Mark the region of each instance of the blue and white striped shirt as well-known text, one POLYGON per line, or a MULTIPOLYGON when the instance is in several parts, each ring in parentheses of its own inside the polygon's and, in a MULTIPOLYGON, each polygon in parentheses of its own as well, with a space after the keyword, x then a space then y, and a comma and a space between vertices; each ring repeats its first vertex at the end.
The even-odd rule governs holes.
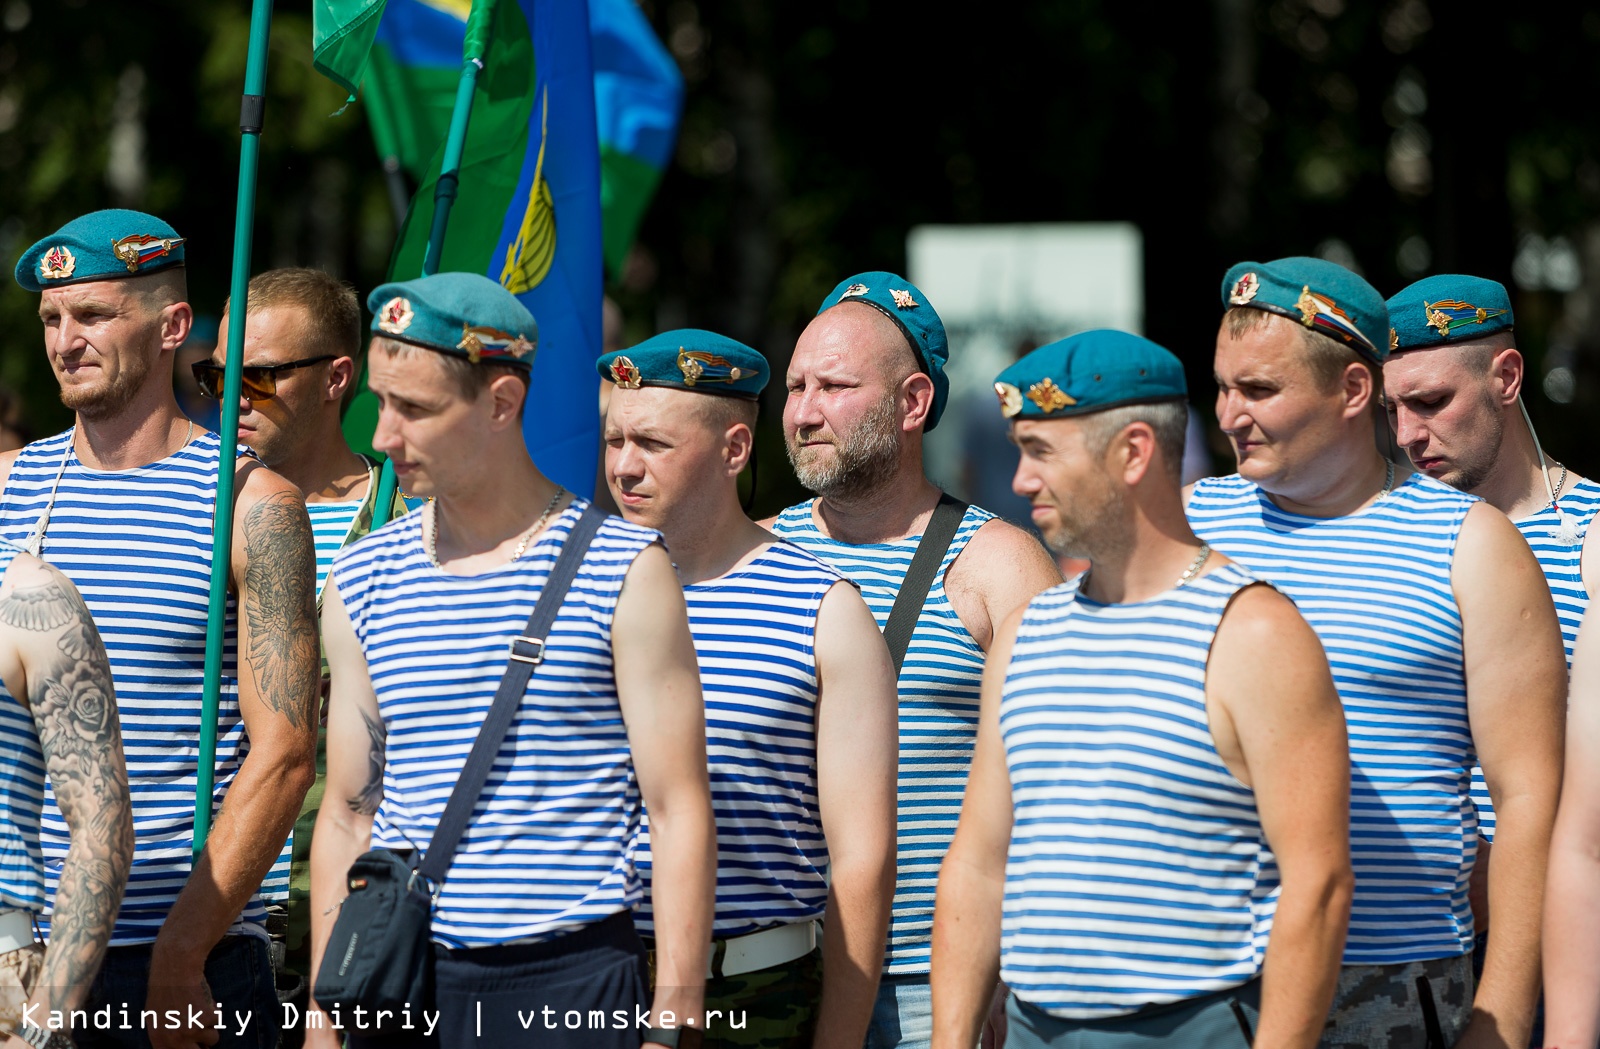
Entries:
MULTIPOLYGON (((601 526, 549 633, 543 663, 535 670, 436 902, 433 940, 453 949, 545 940, 633 907, 641 894, 633 856, 640 823, 640 797, 613 674, 611 621, 626 574, 640 552, 659 539, 658 533, 611 518, 601 526)), ((387 736, 382 801, 374 820, 372 845, 399 850, 427 848, 505 670, 510 640, 521 634, 552 567, 587 501, 576 499, 518 560, 479 575, 457 576, 432 566, 423 546, 420 514, 409 514, 362 539, 336 555, 332 576, 365 656, 387 736)))
MULTIPOLYGON (((818 683, 814 645, 817 616, 825 594, 843 578, 814 557, 787 543, 774 543, 725 576, 684 586, 705 701, 710 784, 718 838, 717 894, 713 934, 718 938, 736 937, 771 926, 820 918, 826 905, 828 853, 820 820, 816 760, 816 710, 818 683)), ((647 819, 637 861, 645 891, 634 922, 643 934, 653 935, 650 895, 651 870, 647 819)))
MULTIPOLYGON (((191 856, 220 438, 204 431, 176 453, 140 468, 118 471, 90 470, 70 453, 49 520, 41 555, 76 584, 106 646, 115 686, 127 763, 135 832, 135 853, 127 889, 111 941, 116 946, 152 942, 191 872, 191 856)), ((49 502, 51 488, 74 433, 70 431, 28 445, 15 460, 0 506, 0 539, 25 545, 49 502)), ((249 749, 236 689, 236 603, 229 596, 219 705, 213 811, 218 809, 249 749)), ((70 843, 69 831, 47 786, 40 833, 51 897, 70 843)), ((238 928, 264 937, 264 912, 258 897, 251 897, 238 928)))
POLYGON ((318 596, 322 593, 335 556, 343 546, 365 499, 336 502, 307 502, 306 507, 312 529, 316 558, 316 589, 318 596))
MULTIPOLYGON (((1568 663, 1570 667, 1575 641, 1590 599, 1581 574, 1581 558, 1586 537, 1600 508, 1600 484, 1584 478, 1559 497, 1560 506, 1577 530, 1578 536, 1574 545, 1559 541, 1560 514, 1548 504, 1537 512, 1514 523, 1527 541, 1543 570, 1556 607, 1568 663)), ((1481 768, 1475 767, 1472 772, 1472 797, 1478 809, 1479 831, 1483 838, 1493 842, 1496 819, 1481 768)))
MULTIPOLYGON (((31 713, 0 681, 0 908, 18 908, 38 914, 46 903, 44 865, 40 844, 40 819, 47 776, 36 724, 31 713)), ((21 548, 9 543, 0 543, 0 578, 8 570, 21 548)))
POLYGON ((1001 947, 1002 978, 1019 998, 1059 1018, 1101 1020, 1238 986, 1259 974, 1277 898, 1276 871, 1259 823, 1253 791, 1230 773, 1215 748, 1206 703, 1206 672, 1212 641, 1230 600, 1257 580, 1237 565, 1226 565, 1145 602, 1106 605, 1081 595, 1077 579, 1035 596, 1019 626, 1002 694, 998 720, 1010 777, 1014 820, 1007 860, 1001 947))
POLYGON ((1477 849, 1477 822, 1468 794, 1473 748, 1466 703, 1461 616, 1450 582, 1460 525, 1476 499, 1416 473, 1364 511, 1337 518, 1315 518, 1283 511, 1255 484, 1236 475, 1199 481, 1187 509, 1195 533, 1288 595, 1322 641, 1344 707, 1352 759, 1351 853, 1356 882, 1344 963, 1390 964, 1457 956, 1473 949, 1473 926, 1466 890, 1477 849))
MULTIPOLYGON (((898 681, 899 707, 899 754, 897 852, 898 874, 884 967, 890 975, 925 973, 930 970, 932 921, 937 873, 954 835, 971 762, 979 708, 979 694, 985 654, 961 622, 944 588, 945 573, 979 528, 995 515, 977 507, 969 507, 946 553, 915 627, 898 681)), ((879 544, 848 544, 828 537, 816 526, 811 500, 785 509, 773 523, 772 532, 820 558, 857 585, 881 628, 885 625, 921 537, 917 535, 879 544)))

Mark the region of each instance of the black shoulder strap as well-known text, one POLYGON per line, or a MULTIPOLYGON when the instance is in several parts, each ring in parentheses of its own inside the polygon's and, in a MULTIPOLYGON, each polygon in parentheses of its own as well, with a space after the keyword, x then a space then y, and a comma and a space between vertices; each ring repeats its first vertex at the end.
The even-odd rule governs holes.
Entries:
POLYGON ((591 501, 570 532, 544 586, 522 635, 511 641, 508 665, 469 755, 438 824, 427 851, 415 868, 438 887, 443 881, 535 667, 543 660, 545 640, 596 532, 608 515, 591 501))
POLYGON ((883 631, 897 675, 901 670, 916 624, 946 553, 969 506, 946 494, 941 494, 902 583, 883 631))

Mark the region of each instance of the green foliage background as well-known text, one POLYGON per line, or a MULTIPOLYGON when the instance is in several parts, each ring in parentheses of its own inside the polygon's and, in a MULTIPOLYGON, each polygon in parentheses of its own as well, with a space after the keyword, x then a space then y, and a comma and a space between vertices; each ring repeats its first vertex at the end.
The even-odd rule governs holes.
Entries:
MULTIPOLYGON (((1600 125, 1591 114, 1600 89, 1600 13, 1573 2, 1515 6, 1398 0, 1210 0, 1187 4, 1069 0, 957 7, 848 0, 779 5, 761 0, 653 0, 644 6, 683 68, 690 88, 680 146, 630 258, 610 279, 628 340, 685 323, 720 330, 767 351, 778 371, 817 301, 839 277, 862 269, 904 267, 905 232, 918 223, 1133 220, 1145 233, 1147 333, 1184 356, 1204 407, 1221 272, 1235 259, 1318 253, 1354 263, 1387 294, 1422 272, 1469 270, 1513 285, 1522 345, 1535 366, 1529 405, 1555 454, 1594 474, 1600 443, 1583 420, 1596 401, 1594 355, 1600 340, 1600 125), (1549 369, 1565 369, 1559 403, 1539 391, 1549 369)), ((0 0, 0 257, 10 266, 25 246, 74 215, 96 207, 133 206, 160 213, 189 238, 192 296, 198 311, 216 313, 226 293, 237 170, 237 116, 249 10, 244 0, 0 0)), ((366 289, 382 278, 396 226, 361 108, 311 70, 309 3, 282 0, 273 28, 254 265, 318 264, 366 289)), ((0 379, 22 395, 27 428, 39 436, 65 424, 41 349, 33 298, 0 281, 0 379)), ((758 510, 776 507, 795 493, 785 468, 763 470, 758 510)), ((782 383, 773 384, 762 429, 764 461, 782 463, 776 430, 782 383)))

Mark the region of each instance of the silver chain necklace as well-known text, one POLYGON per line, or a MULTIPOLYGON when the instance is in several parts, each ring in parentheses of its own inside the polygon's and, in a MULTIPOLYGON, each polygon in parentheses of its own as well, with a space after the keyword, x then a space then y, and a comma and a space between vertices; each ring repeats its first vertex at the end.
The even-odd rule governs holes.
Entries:
POLYGON ((1195 559, 1187 569, 1178 579, 1174 585, 1173 589, 1180 588, 1192 580, 1210 557, 1212 550, 1208 543, 1203 542, 1195 559))
MULTIPOLYGON (((510 558, 508 563, 517 561, 523 556, 533 537, 542 531, 566 490, 559 484, 543 512, 530 529, 525 532, 510 558)), ((425 549, 430 562, 434 568, 443 568, 436 552, 437 516, 437 503, 430 503, 428 509, 433 512, 424 515, 424 529, 425 549)))
POLYGON ((1392 491, 1394 482, 1395 472, 1393 461, 1385 459, 1386 467, 1386 479, 1382 490, 1377 498, 1381 499, 1392 491))
POLYGON ((1554 507, 1563 488, 1568 476, 1568 468, 1562 463, 1559 478, 1550 494, 1550 501, 1548 505, 1554 507))

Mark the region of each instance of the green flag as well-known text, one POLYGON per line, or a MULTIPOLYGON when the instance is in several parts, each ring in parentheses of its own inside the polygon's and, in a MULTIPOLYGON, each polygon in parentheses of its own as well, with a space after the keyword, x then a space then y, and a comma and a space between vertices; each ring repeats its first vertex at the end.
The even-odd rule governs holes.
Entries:
POLYGON ((385 5, 385 0, 313 0, 313 64, 316 69, 343 87, 354 98, 363 77, 385 5))

